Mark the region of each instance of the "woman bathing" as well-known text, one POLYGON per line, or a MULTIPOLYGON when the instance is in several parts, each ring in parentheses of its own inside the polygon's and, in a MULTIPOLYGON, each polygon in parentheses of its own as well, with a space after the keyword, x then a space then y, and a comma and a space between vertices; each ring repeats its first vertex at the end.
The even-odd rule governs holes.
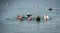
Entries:
POLYGON ((23 17, 19 15, 18 14, 17 19, 22 20, 23 20, 23 17))
POLYGON ((44 15, 44 20, 48 20, 49 18, 48 14, 44 15))
POLYGON ((31 13, 27 13, 28 20, 30 21, 32 19, 31 15, 32 17, 31 13))
POLYGON ((36 20, 39 21, 40 21, 40 16, 38 16, 40 15, 36 16, 36 20))

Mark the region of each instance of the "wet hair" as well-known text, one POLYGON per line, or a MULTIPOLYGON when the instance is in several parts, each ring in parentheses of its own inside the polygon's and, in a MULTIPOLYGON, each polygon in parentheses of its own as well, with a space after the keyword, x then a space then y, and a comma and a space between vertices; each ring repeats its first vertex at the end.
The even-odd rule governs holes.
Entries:
POLYGON ((40 17, 38 15, 36 18, 37 21, 40 21, 40 17))
POLYGON ((27 15, 29 17, 33 15, 27 15))
POLYGON ((49 8, 51 9, 47 9, 50 11, 52 11, 52 8, 49 8))

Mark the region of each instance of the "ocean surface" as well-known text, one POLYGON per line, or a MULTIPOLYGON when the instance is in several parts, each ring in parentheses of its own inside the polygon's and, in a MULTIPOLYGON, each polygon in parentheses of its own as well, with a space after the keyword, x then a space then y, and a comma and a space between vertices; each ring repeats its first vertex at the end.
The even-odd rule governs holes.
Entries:
POLYGON ((60 33, 60 0, 0 0, 0 33, 60 33), (32 18, 33 18, 35 19, 33 19, 30 21, 29 21, 26 19, 25 19, 22 21, 18 20, 17 17, 18 13, 23 16, 23 14, 26 18, 27 16, 26 17, 27 13, 31 13, 32 14, 32 18), (43 19, 43 16, 46 14, 48 14, 50 19, 46 21, 43 19), (39 15, 41 17, 41 21, 37 22, 35 18, 37 16, 35 15, 39 15), (47 10, 46 8, 52 8, 52 11, 47 10))

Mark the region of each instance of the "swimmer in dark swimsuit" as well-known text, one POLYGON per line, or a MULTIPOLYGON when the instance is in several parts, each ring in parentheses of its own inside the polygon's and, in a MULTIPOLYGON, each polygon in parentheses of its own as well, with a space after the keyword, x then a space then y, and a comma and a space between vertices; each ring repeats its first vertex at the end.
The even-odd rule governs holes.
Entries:
POLYGON ((52 11, 52 8, 49 8, 51 9, 47 9, 50 11, 52 11))
POLYGON ((52 8, 46 8, 46 10, 52 11, 52 8))
POLYGON ((38 15, 36 18, 37 21, 40 21, 40 17, 38 15))

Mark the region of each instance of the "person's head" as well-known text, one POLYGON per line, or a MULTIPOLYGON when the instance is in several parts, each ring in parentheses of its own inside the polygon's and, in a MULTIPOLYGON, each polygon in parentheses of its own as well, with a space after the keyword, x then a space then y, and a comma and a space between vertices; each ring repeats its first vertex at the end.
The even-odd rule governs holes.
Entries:
POLYGON ((31 13, 27 13, 27 16, 30 17, 31 15, 31 13))

